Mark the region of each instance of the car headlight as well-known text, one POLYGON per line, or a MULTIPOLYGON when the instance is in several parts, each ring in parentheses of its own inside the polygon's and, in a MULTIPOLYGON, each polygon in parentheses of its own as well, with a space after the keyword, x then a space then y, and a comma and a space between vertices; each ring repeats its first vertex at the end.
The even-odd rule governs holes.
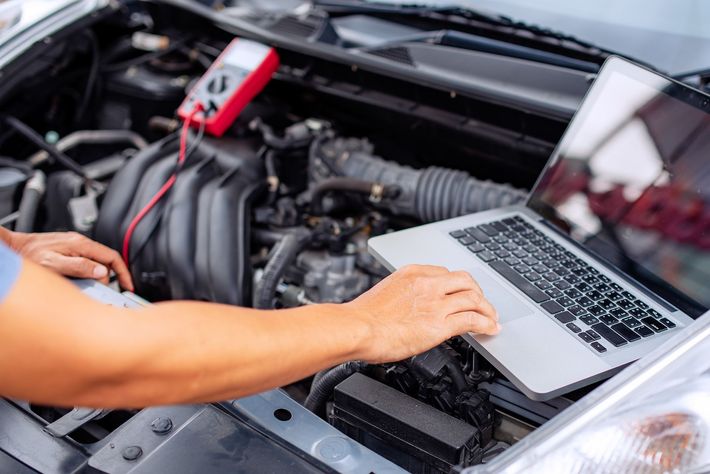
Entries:
POLYGON ((671 473, 706 472, 710 469, 710 453, 708 449, 710 422, 710 374, 688 384, 679 384, 671 387, 654 396, 634 401, 633 405, 608 414, 608 418, 579 432, 556 451, 540 459, 525 472, 531 473, 610 473, 658 474, 671 473))
POLYGON ((488 464, 465 470, 465 474, 500 473, 551 474, 615 474, 620 473, 643 474, 710 474, 710 312, 706 314, 642 360, 632 365, 488 464))

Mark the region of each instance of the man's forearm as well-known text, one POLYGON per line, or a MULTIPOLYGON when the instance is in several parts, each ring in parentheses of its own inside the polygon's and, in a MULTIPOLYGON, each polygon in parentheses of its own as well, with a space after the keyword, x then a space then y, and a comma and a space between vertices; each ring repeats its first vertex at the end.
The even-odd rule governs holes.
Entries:
POLYGON ((262 311, 192 302, 176 302, 157 305, 123 316, 124 332, 114 326, 118 337, 108 336, 109 342, 116 350, 116 362, 104 379, 101 375, 85 404, 107 403, 111 406, 140 406, 161 403, 177 403, 234 398, 252 394, 299 380, 319 370, 364 356, 370 334, 366 323, 342 305, 321 305, 282 311, 262 311), (122 340, 119 334, 131 334, 128 340, 122 340))
POLYGON ((0 349, 0 394, 47 404, 110 407, 131 407, 235 398, 296 381, 319 370, 350 359, 362 357, 369 338, 369 327, 344 306, 326 305, 280 311, 264 311, 195 302, 175 302, 158 304, 138 310, 126 310, 105 306, 87 298, 66 281, 26 262, 15 290, 0 307, 0 340, 4 341, 0 349), (59 308, 50 302, 62 302, 59 308))

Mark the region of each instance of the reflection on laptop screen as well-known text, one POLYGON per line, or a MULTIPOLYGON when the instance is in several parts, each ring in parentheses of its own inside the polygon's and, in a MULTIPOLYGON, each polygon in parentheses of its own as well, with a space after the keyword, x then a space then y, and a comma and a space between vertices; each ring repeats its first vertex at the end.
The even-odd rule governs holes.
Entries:
POLYGON ((680 309, 695 318, 710 307, 710 113, 702 105, 704 96, 644 71, 637 77, 613 70, 602 74, 577 115, 530 198, 529 205, 590 250, 602 256, 680 309))

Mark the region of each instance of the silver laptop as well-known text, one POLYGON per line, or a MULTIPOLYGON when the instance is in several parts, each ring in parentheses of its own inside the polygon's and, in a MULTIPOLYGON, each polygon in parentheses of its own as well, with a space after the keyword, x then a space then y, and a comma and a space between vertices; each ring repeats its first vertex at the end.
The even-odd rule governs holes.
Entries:
POLYGON ((465 339, 530 398, 543 401, 609 376, 644 355, 710 308, 710 96, 616 57, 607 60, 524 205, 497 209, 417 227, 373 238, 369 242, 370 252, 391 270, 410 264, 442 265, 452 270, 465 270, 475 277, 499 313, 504 330, 496 336, 465 335, 465 339))

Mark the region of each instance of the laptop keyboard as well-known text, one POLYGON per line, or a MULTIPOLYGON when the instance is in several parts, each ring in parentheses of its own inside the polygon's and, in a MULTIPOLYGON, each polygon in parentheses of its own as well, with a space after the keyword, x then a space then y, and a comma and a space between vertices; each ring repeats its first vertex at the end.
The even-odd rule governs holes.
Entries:
POLYGON ((559 244, 519 216, 450 232, 451 236, 521 291, 548 314, 599 353, 607 352, 608 348, 628 345, 675 327, 675 323, 662 315, 627 290, 559 244))

